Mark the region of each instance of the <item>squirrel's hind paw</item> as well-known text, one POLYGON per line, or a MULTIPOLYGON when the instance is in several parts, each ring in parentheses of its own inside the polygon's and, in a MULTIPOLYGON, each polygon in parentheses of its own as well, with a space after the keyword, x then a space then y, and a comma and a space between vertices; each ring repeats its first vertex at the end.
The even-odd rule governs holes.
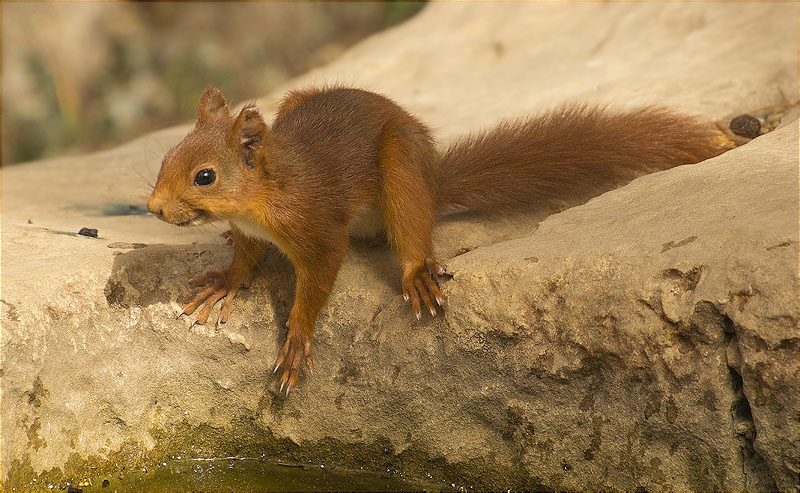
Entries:
POLYGON ((422 319, 420 299, 432 316, 436 316, 437 311, 432 298, 440 308, 445 305, 445 298, 441 292, 435 280, 437 275, 441 275, 446 272, 439 261, 431 257, 425 259, 424 268, 421 266, 417 269, 409 274, 404 276, 402 283, 403 295, 405 301, 411 303, 413 312, 418 320, 422 319))
POLYGON ((298 330, 293 330, 290 328, 287 339, 275 364, 273 371, 275 374, 282 366, 284 369, 281 378, 280 392, 286 391, 286 396, 297 385, 299 377, 299 371, 302 363, 304 360, 310 373, 313 373, 313 361, 311 355, 311 337, 308 335, 298 330))

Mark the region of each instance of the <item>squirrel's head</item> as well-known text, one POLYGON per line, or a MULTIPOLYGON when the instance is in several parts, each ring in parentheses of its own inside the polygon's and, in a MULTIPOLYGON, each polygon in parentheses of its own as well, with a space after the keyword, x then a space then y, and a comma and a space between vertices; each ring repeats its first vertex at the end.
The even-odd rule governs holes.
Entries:
POLYGON ((218 89, 210 88, 205 90, 201 98, 196 126, 183 140, 166 154, 154 188, 147 205, 149 211, 164 221, 182 226, 197 225, 219 219, 230 219, 245 213, 247 206, 257 199, 267 178, 265 154, 270 131, 255 106, 244 107, 235 117, 231 116, 223 95, 218 89))

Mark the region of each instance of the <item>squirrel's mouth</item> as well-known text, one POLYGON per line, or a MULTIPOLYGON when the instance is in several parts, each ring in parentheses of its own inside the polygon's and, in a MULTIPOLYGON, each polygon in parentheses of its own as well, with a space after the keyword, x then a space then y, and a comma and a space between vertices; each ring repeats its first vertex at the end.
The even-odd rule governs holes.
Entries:
POLYGON ((188 219, 182 222, 173 223, 181 227, 188 226, 196 226, 204 223, 208 221, 209 215, 207 211, 201 210, 194 210, 192 214, 195 214, 188 219))

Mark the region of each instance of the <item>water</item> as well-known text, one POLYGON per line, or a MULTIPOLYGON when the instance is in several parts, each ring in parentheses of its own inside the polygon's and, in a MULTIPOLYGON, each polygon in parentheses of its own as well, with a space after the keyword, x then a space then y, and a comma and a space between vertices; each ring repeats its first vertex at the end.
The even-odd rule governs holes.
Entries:
POLYGON ((453 490, 446 485, 437 485, 408 480, 399 476, 358 470, 334 469, 319 465, 285 464, 250 458, 221 458, 217 459, 194 459, 172 460, 146 470, 130 471, 115 477, 97 478, 89 485, 83 482, 82 491, 125 492, 152 492, 156 491, 187 492, 207 491, 212 492, 260 492, 265 491, 284 492, 305 491, 314 492, 337 491, 375 491, 379 492, 398 491, 430 491, 453 490))

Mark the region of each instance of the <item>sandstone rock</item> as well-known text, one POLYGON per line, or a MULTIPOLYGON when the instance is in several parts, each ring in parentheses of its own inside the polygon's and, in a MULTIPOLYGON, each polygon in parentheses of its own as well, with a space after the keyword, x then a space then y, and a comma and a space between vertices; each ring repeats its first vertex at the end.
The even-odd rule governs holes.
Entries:
MULTIPOLYGON (((563 204, 544 204, 540 210, 501 218, 460 214, 444 219, 435 240, 449 274, 441 283, 450 301, 443 317, 416 322, 401 299, 394 256, 384 246, 356 243, 316 326, 315 369, 288 398, 279 395, 270 369, 285 336, 285 323, 292 300, 292 267, 277 251, 261 261, 252 289, 240 293, 228 324, 195 326, 176 315, 193 291, 186 279, 226 264, 231 253, 214 228, 179 230, 142 213, 148 189, 137 174, 152 180, 164 150, 180 139, 188 127, 168 129, 107 152, 3 169, 2 280, 2 477, 5 488, 34 488, 42 482, 124 473, 176 456, 245 455, 402 471, 407 476, 482 488, 623 489, 790 489, 798 487, 798 136, 796 110, 774 131, 708 162, 643 177, 620 189, 544 219, 563 204), (98 239, 75 235, 84 225, 101 231, 98 239)), ((508 117, 545 109, 565 101, 587 100, 626 105, 657 103, 715 118, 780 102, 797 93, 797 10, 790 4, 453 4, 431 4, 415 20, 359 44, 337 62, 292 83, 351 82, 389 94, 431 124, 442 141, 508 117)), ((264 112, 276 106, 278 92, 259 101, 264 112)))

